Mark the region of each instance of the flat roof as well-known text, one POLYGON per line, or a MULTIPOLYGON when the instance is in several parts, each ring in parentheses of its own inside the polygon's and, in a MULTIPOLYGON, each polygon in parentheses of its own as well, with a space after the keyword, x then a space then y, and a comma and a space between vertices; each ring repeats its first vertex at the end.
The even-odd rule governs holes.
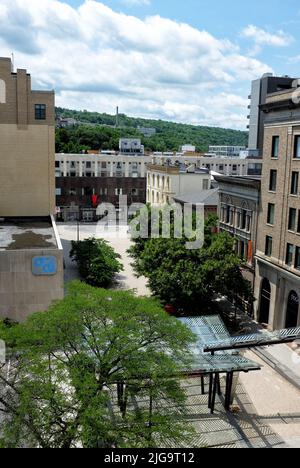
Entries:
POLYGON ((219 189, 217 188, 218 189, 213 189, 200 191, 196 193, 188 194, 184 194, 180 196, 174 197, 174 200, 179 202, 180 203, 187 203, 195 205, 198 204, 203 204, 206 206, 218 206, 219 202, 219 189))
POLYGON ((0 251, 17 250, 52 249, 58 249, 55 232, 50 218, 5 218, 4 220, 0 218, 0 251))

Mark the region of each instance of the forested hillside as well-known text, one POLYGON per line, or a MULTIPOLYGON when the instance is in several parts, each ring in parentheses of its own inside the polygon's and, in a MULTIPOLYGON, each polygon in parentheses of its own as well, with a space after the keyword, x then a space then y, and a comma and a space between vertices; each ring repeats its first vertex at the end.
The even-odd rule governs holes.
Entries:
POLYGON ((115 116, 85 111, 80 111, 57 108, 56 113, 57 117, 68 118, 74 118, 78 123, 75 127, 56 130, 56 151, 65 153, 72 152, 78 152, 85 150, 113 149, 118 150, 120 137, 137 137, 141 138, 146 150, 153 151, 177 151, 183 144, 192 144, 196 146, 197 151, 204 152, 208 151, 209 145, 236 145, 247 146, 248 134, 247 132, 211 127, 207 127, 176 123, 159 120, 152 120, 128 117, 122 113, 119 117, 119 124, 118 128, 114 128, 116 120, 115 116), (154 136, 146 138, 137 130, 138 126, 155 128, 157 133, 154 136))

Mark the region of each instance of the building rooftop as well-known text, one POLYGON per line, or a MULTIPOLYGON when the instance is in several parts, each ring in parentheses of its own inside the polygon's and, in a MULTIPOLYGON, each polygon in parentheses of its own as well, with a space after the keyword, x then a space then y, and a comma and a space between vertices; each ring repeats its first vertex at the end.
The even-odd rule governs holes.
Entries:
POLYGON ((187 203, 195 205, 198 204, 203 204, 207 206, 217 206, 219 202, 219 190, 217 189, 213 189, 209 190, 205 190, 197 192, 197 193, 182 195, 179 197, 175 197, 174 200, 180 203, 187 203))
POLYGON ((55 231, 50 218, 7 218, 3 220, 0 219, 0 251, 6 250, 55 249, 58 247, 55 231))

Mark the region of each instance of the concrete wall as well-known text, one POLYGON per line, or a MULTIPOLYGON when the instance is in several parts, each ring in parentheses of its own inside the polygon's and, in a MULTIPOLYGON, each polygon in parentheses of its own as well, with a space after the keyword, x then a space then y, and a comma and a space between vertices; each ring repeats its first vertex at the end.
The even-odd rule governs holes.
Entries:
POLYGON ((55 300, 62 299, 64 295, 63 270, 63 251, 56 249, 47 249, 45 250, 38 250, 0 251, 0 317, 13 319, 19 322, 24 320, 31 314, 35 312, 47 310, 51 303, 55 300), (56 275, 52 276, 34 276, 32 272, 32 258, 36 256, 44 256, 55 256, 57 260, 58 270, 56 275))
POLYGON ((55 212, 55 171, 54 167, 55 153, 54 116, 54 92, 31 91, 31 79, 25 70, 17 70, 17 74, 12 72, 10 59, 0 58, 0 77, 1 83, 0 120, 0 217, 19 216, 47 216, 55 212), (46 120, 35 120, 35 104, 46 104, 46 120))

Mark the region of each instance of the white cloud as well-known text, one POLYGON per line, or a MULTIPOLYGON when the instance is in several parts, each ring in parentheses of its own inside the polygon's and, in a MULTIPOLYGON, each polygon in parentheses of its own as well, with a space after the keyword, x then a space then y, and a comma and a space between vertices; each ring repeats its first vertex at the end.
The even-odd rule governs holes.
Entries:
POLYGON ((271 33, 263 29, 253 25, 249 25, 245 28, 244 28, 241 34, 242 37, 253 40, 255 45, 251 53, 252 55, 256 55, 261 51, 263 46, 283 47, 287 47, 293 43, 294 39, 291 35, 284 32, 285 31, 280 30, 275 33, 271 33))
POLYGON ((251 80, 272 69, 258 60, 244 56, 236 45, 225 39, 220 41, 208 32, 158 16, 150 16, 143 20, 117 12, 99 2, 87 0, 77 9, 56 0, 1 0, 0 17, 0 54, 9 56, 14 50, 17 66, 31 72, 35 85, 43 88, 54 87, 56 91, 58 105, 113 113, 116 105, 126 114, 157 118, 166 118, 179 121, 239 128, 245 128, 246 123, 247 101, 238 96, 237 87, 247 96, 251 80))
POLYGON ((121 0, 121 4, 122 3, 130 7, 139 6, 149 6, 151 4, 151 0, 121 0))

